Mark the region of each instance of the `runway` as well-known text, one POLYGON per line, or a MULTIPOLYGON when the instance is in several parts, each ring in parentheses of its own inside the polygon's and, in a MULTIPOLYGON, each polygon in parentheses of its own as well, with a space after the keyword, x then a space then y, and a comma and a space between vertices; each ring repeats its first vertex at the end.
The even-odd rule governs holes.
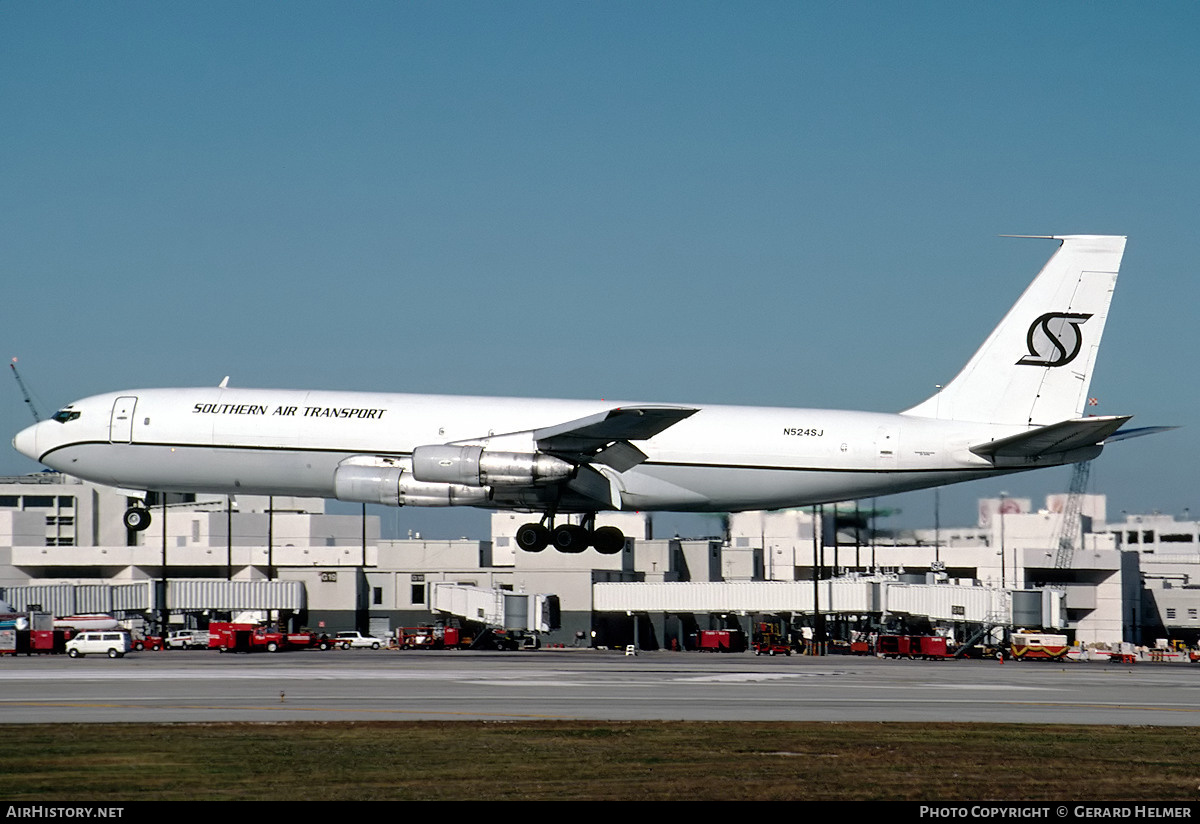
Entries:
POLYGON ((0 658, 0 723, 293 721, 376 720, 724 720, 994 722, 1200 726, 1200 666, 1178 664, 1022 663, 986 661, 914 661, 834 656, 822 658, 656 652, 632 657, 608 651, 542 651, 517 653, 349 651, 227 655, 206 651, 132 654, 121 660, 56 656, 0 658))

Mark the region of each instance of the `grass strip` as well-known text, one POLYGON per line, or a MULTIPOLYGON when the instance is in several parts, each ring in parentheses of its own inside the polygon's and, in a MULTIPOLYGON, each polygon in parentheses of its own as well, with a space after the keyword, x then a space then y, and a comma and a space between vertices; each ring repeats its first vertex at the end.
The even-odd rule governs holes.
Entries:
POLYGON ((112 724, 6 725, 0 760, 0 797, 7 802, 66 801, 100 803, 142 800, 878 800, 943 801, 1197 800, 1200 796, 1200 728, 990 724, 685 722, 465 722, 112 724))

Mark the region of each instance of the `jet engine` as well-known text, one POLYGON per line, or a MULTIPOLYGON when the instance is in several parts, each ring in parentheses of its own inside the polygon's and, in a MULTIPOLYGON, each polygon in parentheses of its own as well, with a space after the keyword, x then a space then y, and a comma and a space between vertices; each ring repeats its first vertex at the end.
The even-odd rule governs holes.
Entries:
POLYGON ((334 474, 335 495, 339 500, 396 506, 449 506, 486 504, 490 497, 490 490, 484 487, 442 483, 422 483, 413 477, 410 460, 401 458, 378 458, 369 463, 356 463, 351 459, 338 466, 334 474))
POLYGON ((574 465, 562 459, 542 453, 494 452, 475 446, 425 445, 414 448, 412 456, 412 471, 415 479, 422 482, 460 484, 472 487, 495 486, 526 486, 551 483, 569 478, 575 470, 574 465))

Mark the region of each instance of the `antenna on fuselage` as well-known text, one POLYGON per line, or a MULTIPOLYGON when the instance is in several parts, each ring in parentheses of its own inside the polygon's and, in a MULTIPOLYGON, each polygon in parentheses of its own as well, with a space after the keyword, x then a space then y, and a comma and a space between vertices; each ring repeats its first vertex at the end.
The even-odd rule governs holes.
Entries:
POLYGON ((230 380, 230 376, 225 376, 219 384, 219 388, 223 389, 227 388, 229 380, 230 380))
POLYGON ((23 396, 24 401, 27 405, 36 423, 40 423, 41 419, 34 405, 33 400, 16 366, 18 359, 17 357, 13 357, 10 363, 10 367, 20 390, 23 396))

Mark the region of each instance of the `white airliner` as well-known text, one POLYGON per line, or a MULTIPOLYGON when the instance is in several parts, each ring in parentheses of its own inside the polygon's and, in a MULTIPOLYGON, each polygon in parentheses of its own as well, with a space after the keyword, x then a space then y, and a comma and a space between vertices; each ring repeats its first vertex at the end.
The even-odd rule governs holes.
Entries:
MULTIPOLYGON (((1130 416, 1083 417, 1092 372, 1125 244, 1124 236, 1052 236, 1061 246, 960 373, 931 398, 899 414, 805 409, 230 388, 225 380, 218 387, 130 390, 85 398, 15 436, 16 450, 55 469, 102 484, 140 491, 317 496, 396 506, 470 506, 542 513, 541 519, 522 526, 516 538, 523 549, 620 552, 625 538, 615 527, 594 528, 596 512, 610 510, 721 512, 783 508, 883 495, 1092 459, 1111 441, 1147 430, 1117 431, 1130 416), (555 516, 582 512, 582 525, 555 524, 555 516)), ((139 505, 125 513, 128 528, 145 529, 150 513, 139 505)))

